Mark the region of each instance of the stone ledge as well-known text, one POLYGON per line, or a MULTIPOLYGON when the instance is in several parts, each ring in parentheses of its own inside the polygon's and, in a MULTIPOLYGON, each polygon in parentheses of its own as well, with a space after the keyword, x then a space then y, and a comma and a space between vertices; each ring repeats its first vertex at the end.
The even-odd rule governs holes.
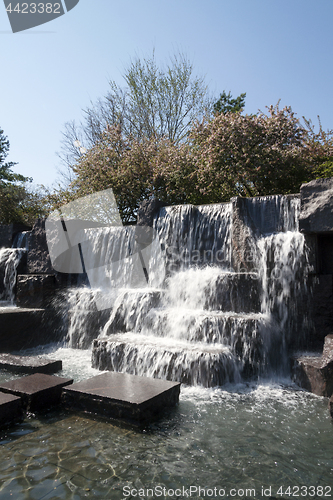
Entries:
POLYGON ((5 370, 17 373, 26 373, 30 374, 37 373, 51 374, 58 371, 62 369, 62 360, 50 360, 46 358, 39 356, 21 356, 4 353, 0 355, 0 369, 5 369, 5 370))
POLYGON ((72 385, 63 389, 62 400, 64 404, 67 408, 82 411, 109 418, 123 420, 138 424, 149 421, 156 417, 165 407, 170 407, 176 405, 179 399, 180 387, 180 383, 119 373, 109 372, 72 385))
POLYGON ((73 379, 59 377, 45 374, 38 373, 6 382, 0 383, 0 391, 21 397, 23 408, 29 411, 39 411, 51 407, 60 403, 62 389, 63 387, 73 383, 73 379))

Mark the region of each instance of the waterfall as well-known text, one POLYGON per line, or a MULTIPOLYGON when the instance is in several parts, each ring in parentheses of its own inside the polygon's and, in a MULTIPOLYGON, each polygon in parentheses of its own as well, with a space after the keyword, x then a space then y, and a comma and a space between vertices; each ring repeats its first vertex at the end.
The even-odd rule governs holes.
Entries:
POLYGON ((131 255, 135 245, 134 228, 104 228, 92 231, 89 244, 85 250, 85 255, 90 264, 92 289, 83 288, 70 291, 69 342, 72 347, 88 347, 93 340, 92 367, 181 381, 185 383, 210 387, 251 377, 268 374, 271 369, 276 373, 286 370, 288 348, 294 337, 309 326, 306 312, 307 278, 310 267, 307 247, 303 235, 298 232, 299 198, 289 196, 272 196, 241 200, 244 220, 248 228, 247 242, 254 251, 251 272, 238 272, 232 268, 234 208, 232 203, 207 205, 195 207, 190 205, 161 208, 155 220, 154 228, 156 236, 151 246, 148 270, 149 283, 132 275, 135 269, 131 255))
POLYGON ((19 248, 0 248, 0 301, 4 301, 13 304, 15 296, 14 292, 16 284, 17 270, 19 264, 21 260, 22 256, 26 254, 26 250, 19 248))

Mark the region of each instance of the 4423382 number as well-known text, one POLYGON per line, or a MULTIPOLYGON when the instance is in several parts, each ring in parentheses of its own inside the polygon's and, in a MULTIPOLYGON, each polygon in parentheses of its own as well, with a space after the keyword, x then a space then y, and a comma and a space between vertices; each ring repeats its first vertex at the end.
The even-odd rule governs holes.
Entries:
POLYGON ((316 497, 314 498, 323 497, 331 497, 331 486, 290 486, 286 487, 280 486, 275 495, 294 497, 316 497))
POLYGON ((46 14, 44 13, 51 14, 61 14, 61 4, 57 2, 58 3, 28 3, 17 3, 15 4, 9 3, 6 9, 6 11, 10 13, 25 14, 46 14))

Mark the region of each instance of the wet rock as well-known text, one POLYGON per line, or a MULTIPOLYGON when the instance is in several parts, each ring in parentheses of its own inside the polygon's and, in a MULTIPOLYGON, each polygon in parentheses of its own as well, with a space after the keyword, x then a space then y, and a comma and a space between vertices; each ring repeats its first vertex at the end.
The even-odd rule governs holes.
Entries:
POLYGON ((301 202, 301 210, 299 220, 299 225, 300 231, 307 233, 325 233, 333 231, 333 178, 326 178, 324 179, 317 179, 302 185, 300 190, 301 202))
POLYGON ((38 274, 42 273, 51 274, 54 272, 52 266, 49 254, 47 242, 46 238, 45 223, 45 219, 38 219, 35 223, 31 231, 27 236, 28 255, 27 258, 27 270, 28 274, 38 274))
POLYGON ((142 201, 138 209, 137 216, 137 226, 144 226, 153 227, 153 221, 154 217, 160 208, 168 205, 160 200, 155 199, 146 200, 142 201))
POLYGON ((231 261, 233 269, 237 272, 256 272, 255 264, 258 260, 258 250, 256 240, 260 236, 287 231, 293 228, 296 224, 295 220, 296 212, 291 209, 294 200, 298 199, 299 195, 291 195, 287 196, 277 195, 248 198, 236 197, 231 199, 232 207, 232 250, 231 261), (288 218, 284 217, 287 211, 292 215, 288 218))
POLYGON ((322 356, 306 356, 300 357, 295 360, 293 369, 295 382, 303 388, 317 395, 321 396, 330 397, 333 393, 333 335, 331 334, 325 337, 325 342, 322 356))

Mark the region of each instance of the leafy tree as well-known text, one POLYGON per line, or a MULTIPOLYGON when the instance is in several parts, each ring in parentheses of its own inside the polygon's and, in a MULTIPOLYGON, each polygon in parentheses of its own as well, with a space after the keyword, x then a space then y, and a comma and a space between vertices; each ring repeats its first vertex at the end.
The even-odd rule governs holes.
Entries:
POLYGON ((216 103, 213 105, 213 110, 215 114, 225 114, 229 112, 240 112, 244 109, 245 103, 246 93, 240 94, 237 98, 233 99, 229 90, 228 94, 224 91, 223 91, 216 103))
MULTIPOLYGON (((123 137, 132 137, 137 140, 158 139, 164 137, 174 143, 183 142, 195 120, 204 116, 207 112, 211 112, 212 104, 203 78, 194 75, 193 66, 183 54, 174 55, 164 69, 158 66, 153 52, 152 57, 141 59, 137 57, 129 65, 124 73, 125 87, 118 86, 115 82, 111 81, 106 96, 99 100, 84 111, 85 115, 84 121, 77 126, 74 122, 66 123, 63 135, 61 158, 64 164, 71 166, 82 157, 82 148, 77 148, 78 140, 86 150, 91 148, 101 140, 104 130, 111 125, 120 125, 123 137)), ((70 182, 73 178, 71 173, 67 171, 67 177, 70 182)))
POLYGON ((20 222, 32 225, 35 219, 39 216, 45 213, 42 200, 43 196, 40 191, 29 189, 28 186, 32 179, 12 171, 12 167, 17 163, 11 162, 5 162, 9 149, 10 144, 2 129, 0 129, 0 224, 6 224, 14 222, 20 222))

